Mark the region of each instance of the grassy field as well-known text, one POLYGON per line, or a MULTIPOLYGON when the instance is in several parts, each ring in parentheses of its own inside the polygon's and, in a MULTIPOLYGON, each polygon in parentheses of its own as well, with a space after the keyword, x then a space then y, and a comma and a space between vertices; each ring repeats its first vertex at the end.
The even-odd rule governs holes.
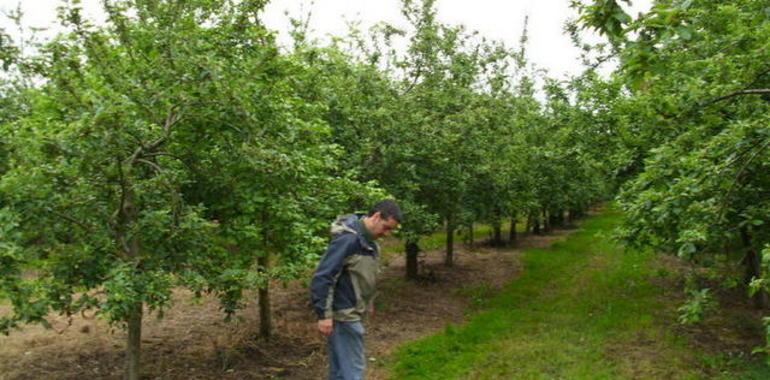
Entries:
POLYGON ((524 273, 486 303, 486 308, 471 317, 465 325, 447 327, 444 332, 403 346, 397 350, 391 363, 391 377, 395 379, 511 379, 615 379, 619 378, 684 379, 714 378, 769 379, 770 372, 758 357, 726 357, 721 353, 704 351, 691 346, 686 335, 676 333, 676 301, 664 296, 666 277, 675 275, 662 266, 650 253, 626 252, 607 236, 620 218, 616 211, 605 211, 583 223, 580 231, 547 249, 530 249, 523 254, 524 273))
MULTIPOLYGON (((443 230, 439 230, 421 238, 419 242, 420 249, 424 251, 428 251, 445 249, 446 245, 446 234, 443 230)), ((389 255, 402 254, 404 251, 404 242, 399 238, 392 236, 384 239, 380 244, 382 250, 384 254, 389 255)), ((491 238, 492 228, 489 224, 474 224, 474 240, 477 244, 491 238)), ((458 229, 455 233, 455 244, 463 243, 467 237, 467 229, 458 229)), ((505 242, 508 238, 510 227, 509 223, 504 223, 502 227, 501 233, 505 242)), ((517 226, 517 230, 520 234, 524 229, 524 223, 520 222, 517 226)))

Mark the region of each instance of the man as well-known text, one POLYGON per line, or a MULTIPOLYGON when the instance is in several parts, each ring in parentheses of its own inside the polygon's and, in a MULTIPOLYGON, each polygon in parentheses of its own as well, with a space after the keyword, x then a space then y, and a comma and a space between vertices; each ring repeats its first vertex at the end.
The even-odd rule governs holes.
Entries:
POLYGON ((327 337, 330 367, 329 379, 358 380, 362 379, 365 366, 363 337, 364 331, 362 320, 367 309, 373 313, 373 304, 379 261, 379 248, 375 240, 392 232, 402 220, 401 210, 394 201, 389 199, 377 202, 367 214, 351 214, 338 217, 331 227, 332 239, 311 280, 311 297, 314 309, 318 317, 318 330, 327 337))

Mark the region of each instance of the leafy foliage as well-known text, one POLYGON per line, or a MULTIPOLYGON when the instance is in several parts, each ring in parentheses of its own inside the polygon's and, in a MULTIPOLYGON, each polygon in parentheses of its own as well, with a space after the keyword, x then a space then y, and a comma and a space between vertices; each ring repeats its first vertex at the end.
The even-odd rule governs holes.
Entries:
MULTIPOLYGON (((651 10, 631 21, 616 4, 600 1, 581 7, 584 26, 594 28, 605 34, 613 44, 620 66, 606 85, 618 88, 620 96, 600 110, 601 119, 613 120, 618 132, 611 155, 624 159, 614 164, 622 187, 619 198, 627 217, 620 235, 631 245, 653 247, 708 266, 719 258, 728 257, 745 266, 745 284, 761 308, 766 302, 766 293, 760 290, 769 271, 762 265, 761 252, 770 238, 765 227, 770 220, 768 163, 770 159, 769 74, 770 9, 763 1, 655 1, 651 10), (600 23, 607 14, 612 14, 613 22, 600 23)), ((685 309, 689 312, 699 309, 707 295, 703 289, 685 309)), ((602 93, 596 93, 596 100, 605 100, 602 93)))

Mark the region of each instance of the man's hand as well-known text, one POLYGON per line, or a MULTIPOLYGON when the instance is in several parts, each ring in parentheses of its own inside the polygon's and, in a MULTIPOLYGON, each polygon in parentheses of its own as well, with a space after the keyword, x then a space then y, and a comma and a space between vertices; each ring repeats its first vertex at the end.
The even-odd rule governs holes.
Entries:
POLYGON ((333 328, 333 319, 323 319, 318 321, 318 328, 320 332, 326 336, 330 336, 332 332, 333 328))

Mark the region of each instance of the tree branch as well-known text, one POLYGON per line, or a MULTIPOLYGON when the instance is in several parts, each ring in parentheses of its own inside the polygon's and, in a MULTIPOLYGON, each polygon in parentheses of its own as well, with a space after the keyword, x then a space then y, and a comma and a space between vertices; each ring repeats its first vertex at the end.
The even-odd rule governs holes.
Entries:
POLYGON ((763 144, 755 151, 753 153, 738 171, 727 192, 722 199, 723 199, 722 203, 719 210, 719 222, 723 219, 726 211, 726 207, 730 197, 734 189, 745 171, 751 162, 762 152, 770 146, 770 139, 769 139, 763 144))
POLYGON ((163 171, 161 167, 158 165, 148 160, 147 160, 140 158, 141 159, 137 159, 137 162, 143 163, 149 165, 159 173, 160 173, 163 171))
POLYGON ((161 151, 162 152, 157 152, 149 153, 143 156, 148 158, 150 157, 165 156, 173 158, 177 160, 187 167, 189 169, 194 172, 194 168, 189 164, 181 157, 170 153, 161 151))
POLYGON ((50 210, 51 213, 76 225, 80 227, 86 231, 86 232, 90 232, 92 231, 91 227, 86 224, 75 219, 65 214, 60 213, 54 210, 50 210))
POLYGON ((140 145, 127 160, 128 164, 133 164, 146 153, 153 153, 158 148, 165 143, 170 136, 172 127, 182 118, 182 112, 174 113, 176 107, 172 107, 167 116, 163 124, 163 136, 162 136, 148 145, 140 145))
POLYGON ((411 83, 404 91, 401 95, 405 95, 412 91, 413 89, 416 85, 418 80, 421 78, 422 74, 422 66, 420 63, 417 67, 416 73, 414 75, 411 83))
POLYGON ((166 142, 166 141, 170 135, 172 126, 178 122, 182 118, 182 113, 174 113, 174 108, 172 107, 167 116, 164 123, 163 127, 164 135, 146 147, 144 147, 144 151, 148 152, 152 152, 166 142))
POLYGON ((748 95, 755 95, 770 94, 770 89, 744 89, 746 90, 741 90, 733 92, 723 96, 710 100, 698 106, 702 108, 715 103, 735 97, 739 96, 748 95))

